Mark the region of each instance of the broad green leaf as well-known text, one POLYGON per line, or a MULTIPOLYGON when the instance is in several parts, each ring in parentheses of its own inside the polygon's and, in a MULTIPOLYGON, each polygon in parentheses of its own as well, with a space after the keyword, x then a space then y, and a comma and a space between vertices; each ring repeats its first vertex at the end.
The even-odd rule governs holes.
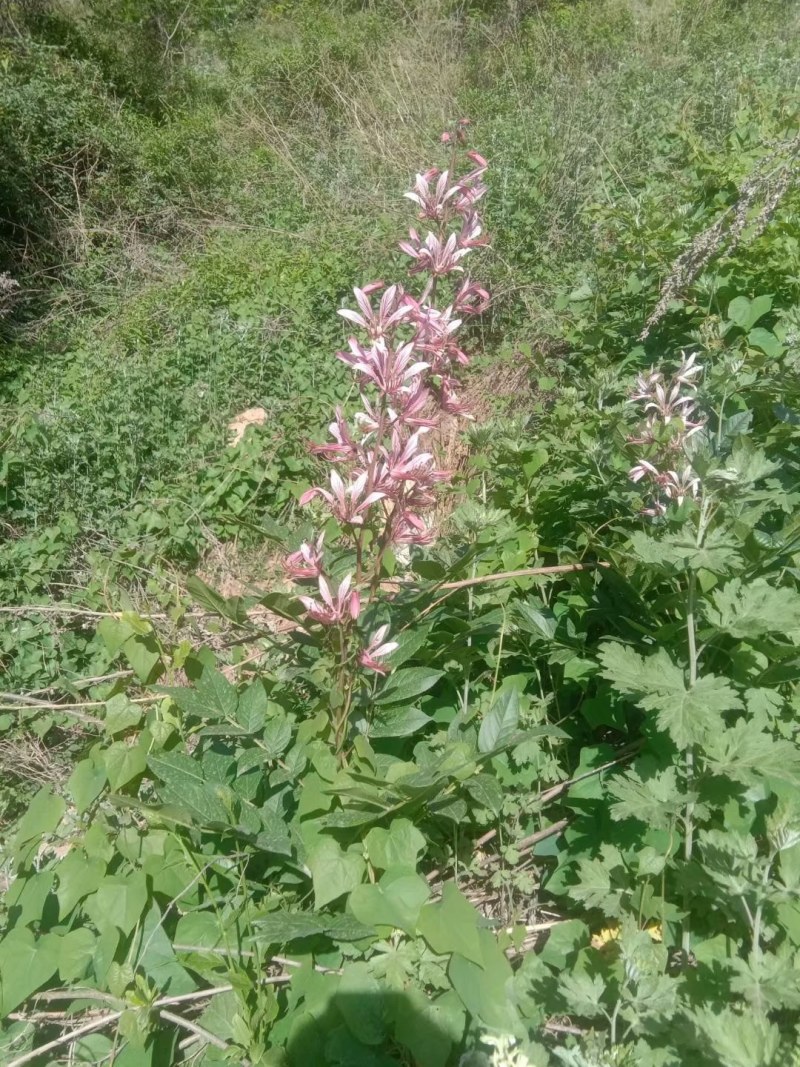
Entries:
POLYGON ((425 905, 421 910, 417 924, 418 932, 428 943, 435 953, 441 954, 457 953, 479 965, 482 961, 482 951, 478 934, 480 917, 477 911, 453 884, 449 883, 444 888, 441 901, 425 905))
POLYGON ((306 912, 280 912, 276 911, 253 920, 253 926, 256 931, 256 939, 272 945, 283 945, 302 938, 319 935, 325 931, 325 918, 306 912))
POLYGON ((349 1030, 358 1041, 365 1045, 379 1045, 384 1041, 387 1026, 388 1006, 382 994, 382 988, 372 976, 366 963, 360 961, 347 964, 343 969, 336 1002, 349 1030))
POLYGON ((238 703, 236 711, 237 721, 242 728, 249 733, 258 733, 264 726, 266 720, 268 697, 263 685, 260 681, 254 681, 238 697, 238 703))
POLYGON ((99 887, 105 875, 106 863, 98 858, 90 858, 73 849, 58 865, 55 872, 58 880, 56 894, 59 905, 59 914, 61 921, 65 920, 80 901, 99 887))
POLYGON ((487 753, 499 747, 507 741, 515 734, 519 722, 520 702, 519 693, 516 688, 508 688, 498 694, 489 711, 484 717, 480 727, 478 738, 478 748, 481 753, 487 753))
POLYGON ((89 757, 77 762, 67 782, 67 787, 73 798, 77 812, 82 815, 100 794, 107 782, 107 778, 105 768, 96 762, 94 758, 89 757))
POLYGON ((369 736, 373 738, 386 738, 411 736, 429 724, 431 719, 418 708, 413 707, 390 707, 378 709, 368 729, 369 736))
POLYGON ((0 943, 0 1018, 4 1018, 29 996, 52 978, 59 966, 59 939, 53 935, 45 935, 37 940, 28 928, 17 927, 5 935, 0 943))
POLYGON ((466 780, 465 788, 479 805, 485 808, 496 817, 500 815, 502 808, 504 796, 503 789, 496 778, 488 774, 479 774, 466 780))
POLYGON ((455 952, 451 958, 448 968, 448 975, 458 995, 467 1010, 487 1028, 504 1033, 514 1033, 520 1024, 519 1015, 511 995, 513 972, 509 962, 490 931, 486 929, 477 930, 480 963, 455 952))
POLYGON ((609 917, 617 917, 620 913, 622 894, 619 887, 620 879, 624 879, 623 885, 627 882, 620 852, 613 846, 604 844, 598 857, 580 859, 577 869, 577 884, 569 887, 568 892, 572 898, 581 902, 588 908, 597 908, 609 917))
POLYGON ((151 754, 148 758, 149 767, 161 780, 163 784, 158 791, 165 802, 185 809, 202 824, 230 824, 229 811, 221 798, 220 787, 215 788, 205 781, 198 763, 190 757, 178 752, 165 752, 158 755, 151 754))
POLYGON ((235 723, 238 700, 236 689, 219 671, 206 666, 194 688, 184 687, 171 687, 159 686, 158 691, 169 695, 182 710, 193 717, 215 721, 224 719, 231 723, 235 723))
POLYGON ((359 884, 352 892, 349 898, 349 906, 356 919, 368 926, 387 926, 401 929, 411 936, 415 933, 420 910, 430 896, 430 889, 426 882, 411 869, 399 867, 389 869, 377 884, 359 884))
POLYGON ((411 1052, 416 1067, 446 1067, 454 1041, 459 1040, 463 1032, 464 1019, 463 1008, 454 1028, 457 1034, 453 1035, 452 1007, 429 1000, 418 986, 410 985, 397 1000, 394 1021, 394 1036, 396 1041, 411 1052))
POLYGON ((388 829, 376 827, 370 830, 364 839, 370 863, 379 870, 386 870, 391 867, 407 867, 415 869, 419 856, 426 850, 426 839, 409 819, 400 818, 392 821, 388 829))
POLYGON ((407 702, 431 689, 443 675, 444 671, 423 667, 411 667, 396 671, 390 675, 381 691, 375 699, 375 704, 386 705, 407 702))
POLYGON ((246 623, 248 618, 245 601, 240 597, 225 598, 214 590, 195 575, 191 575, 186 581, 186 588, 193 600, 213 613, 240 624, 246 623))
POLYGON ((84 976, 95 951, 97 939, 94 933, 84 926, 58 937, 59 976, 62 982, 71 982, 84 976))
POLYGON ((103 751, 102 757, 109 785, 112 790, 117 790, 121 788, 134 778, 143 773, 147 766, 147 750, 142 744, 129 745, 124 740, 113 743, 103 751))
POLYGON ((702 675, 694 686, 687 686, 684 671, 673 662, 664 648, 647 657, 640 656, 630 648, 615 642, 607 642, 600 650, 601 672, 619 692, 634 698, 643 711, 655 711, 659 729, 666 731, 679 748, 702 742, 713 732, 724 728, 722 713, 740 708, 743 703, 727 681, 712 674, 702 675))
POLYGON ((140 723, 143 712, 142 707, 133 703, 123 694, 117 694, 106 702, 104 718, 104 725, 106 733, 112 736, 117 733, 123 732, 140 723))
POLYGON ((43 787, 34 796, 17 826, 15 837, 15 843, 17 847, 32 839, 37 839, 53 832, 59 825, 66 809, 66 804, 62 798, 53 794, 47 787, 43 787))
POLYGON ((125 641, 122 647, 122 651, 129 664, 142 684, 151 684, 160 676, 164 669, 160 656, 160 650, 157 640, 151 632, 147 634, 137 634, 125 641))
POLYGON ((730 321, 745 330, 749 330, 761 318, 771 310, 772 304, 772 297, 768 295, 761 295, 752 300, 742 296, 735 297, 729 304, 727 314, 730 321))
POLYGON ((278 759, 287 749, 291 741, 291 723, 285 715, 281 713, 270 719, 265 726, 262 739, 262 746, 265 757, 270 760, 278 759))
POLYGON ((343 851, 333 838, 323 838, 311 851, 307 858, 307 863, 312 875, 316 908, 321 908, 342 895, 350 892, 361 883, 365 870, 365 864, 362 856, 357 853, 343 851))
POLYGON ((138 871, 125 876, 121 875, 107 876, 94 894, 85 901, 84 908, 101 933, 115 927, 125 935, 130 933, 138 921, 147 901, 147 887, 145 873, 138 871))
POLYGON ((787 633, 791 631, 800 631, 800 592, 786 587, 774 587, 761 577, 745 583, 735 577, 722 588, 714 591, 711 595, 712 606, 706 608, 706 617, 714 627, 736 638, 745 639, 755 638, 767 633, 787 633))
POLYGON ((281 855, 290 856, 292 852, 290 835, 286 821, 271 808, 264 806, 259 811, 261 827, 256 836, 256 845, 263 850, 281 855))
POLYGON ((152 981, 163 994, 174 995, 190 992, 197 988, 196 983, 189 973, 179 964, 171 943, 164 929, 164 922, 157 904, 152 903, 146 915, 142 930, 140 951, 136 964, 152 981))
POLYGON ((769 357, 776 358, 780 357, 785 350, 785 347, 772 331, 761 327, 757 327, 754 329, 750 330, 747 336, 748 344, 752 347, 758 348, 769 357))

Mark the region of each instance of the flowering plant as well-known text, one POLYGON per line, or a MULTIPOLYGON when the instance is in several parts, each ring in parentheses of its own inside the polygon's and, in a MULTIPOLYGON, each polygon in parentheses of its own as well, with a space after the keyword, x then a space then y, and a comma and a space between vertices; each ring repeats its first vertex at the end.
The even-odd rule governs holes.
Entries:
POLYGON ((424 279, 418 292, 376 280, 353 290, 358 310, 344 309, 338 313, 357 330, 337 357, 354 371, 360 394, 360 410, 349 420, 338 407, 329 429, 331 441, 311 446, 311 451, 331 465, 326 479, 300 496, 300 505, 320 502, 350 550, 351 570, 335 584, 325 552, 324 531, 285 559, 286 574, 296 582, 316 583, 319 597, 300 595, 308 624, 319 624, 336 663, 332 707, 334 748, 343 759, 353 697, 360 671, 387 674, 386 658, 399 647, 384 624, 365 639, 357 628, 362 609, 377 599, 389 551, 431 544, 436 537, 432 517, 437 490, 452 474, 438 467, 432 451, 425 446, 425 435, 440 425, 443 415, 469 416, 458 395, 458 370, 470 362, 457 336, 465 320, 488 308, 489 292, 464 274, 464 259, 486 243, 476 206, 485 194, 486 160, 466 147, 466 119, 441 137, 451 156, 446 169, 433 167, 420 174, 406 196, 419 208, 419 219, 431 226, 423 238, 414 227, 400 247, 410 258, 409 274, 424 279))

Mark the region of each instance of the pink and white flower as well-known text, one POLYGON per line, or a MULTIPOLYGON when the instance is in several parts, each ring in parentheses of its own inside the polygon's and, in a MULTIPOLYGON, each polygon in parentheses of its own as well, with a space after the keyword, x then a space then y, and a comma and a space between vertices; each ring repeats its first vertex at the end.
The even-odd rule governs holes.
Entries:
POLYGON ((383 625, 371 637, 369 643, 359 654, 358 661, 361 666, 376 673, 384 675, 390 672, 390 667, 380 661, 396 650, 400 645, 395 641, 383 641, 389 631, 389 625, 383 625))
POLYGON ((302 596, 298 598, 302 603, 311 619, 324 625, 329 626, 357 620, 360 613, 360 596, 357 590, 352 588, 352 575, 347 575, 340 584, 334 597, 325 576, 319 575, 318 585, 321 602, 309 596, 302 596))

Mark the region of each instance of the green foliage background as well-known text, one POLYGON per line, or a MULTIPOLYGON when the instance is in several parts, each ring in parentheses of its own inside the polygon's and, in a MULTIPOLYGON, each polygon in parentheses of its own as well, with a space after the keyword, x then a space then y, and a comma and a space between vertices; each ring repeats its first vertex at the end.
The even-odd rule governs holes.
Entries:
POLYGON ((643 342, 639 337, 676 255, 736 202, 741 185, 778 142, 798 136, 800 10, 791 0, 628 0, 454 3, 94 0, 0 4, 0 265, 20 286, 0 324, 0 601, 3 939, 0 943, 0 1047, 11 1062, 60 1032, 61 1023, 33 1024, 37 989, 91 988, 120 1020, 74 1044, 77 1062, 306 1064, 488 1064, 482 1033, 513 1033, 533 1064, 776 1067, 796 1062, 800 1000, 800 764, 797 731, 800 193, 794 184, 761 234, 717 255, 643 342), (400 194, 432 157, 440 129, 464 113, 493 169, 486 217, 494 245, 484 262, 495 303, 474 335, 473 393, 512 375, 514 396, 485 397, 443 539, 417 567, 424 588, 392 604, 392 628, 410 627, 392 678, 363 699, 364 729, 348 772, 338 770, 328 748, 325 674, 313 648, 286 650, 244 612, 262 606, 292 615, 291 603, 264 591, 274 579, 275 544, 304 534, 293 504, 315 471, 304 450, 351 388, 332 353, 347 339, 337 312, 354 284, 403 274, 396 243, 410 216, 400 194), (702 475, 718 501, 704 537, 691 504, 654 526, 638 517, 642 497, 626 478, 635 413, 625 400, 636 372, 694 349, 707 369, 701 396, 711 429, 702 475), (416 624, 437 582, 545 564, 598 561, 612 565, 555 580, 524 578, 457 593, 416 624), (163 1018, 176 997, 227 985, 186 1014, 219 1042, 178 1049, 188 1033, 163 1018), (227 443, 230 418, 252 405, 268 413, 234 448, 227 443), (687 681, 686 615, 696 615, 702 677, 687 681), (237 600, 188 577, 199 568, 211 584, 234 571, 237 600), (244 659, 256 649, 264 670, 245 682, 244 659), (694 848, 686 855, 686 809, 693 809, 694 848), (688 922, 692 954, 679 950, 688 922))

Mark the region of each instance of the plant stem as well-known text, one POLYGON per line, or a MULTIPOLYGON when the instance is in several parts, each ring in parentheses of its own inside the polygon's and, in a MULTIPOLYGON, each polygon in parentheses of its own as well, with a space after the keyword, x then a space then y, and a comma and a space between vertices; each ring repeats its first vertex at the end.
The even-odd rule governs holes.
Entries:
MULTIPOLYGON (((689 686, 694 687, 697 681, 698 667, 695 614, 696 610, 696 574, 692 571, 689 575, 686 619, 689 660, 689 686)), ((687 866, 692 860, 694 833, 694 801, 688 797, 684 817, 684 861, 687 866)), ((690 744, 685 753, 685 787, 688 795, 693 788, 695 775, 696 746, 690 744)), ((687 956, 691 949, 691 925, 689 915, 689 888, 684 891, 684 910, 686 914, 683 921, 682 938, 682 950, 687 956)))

